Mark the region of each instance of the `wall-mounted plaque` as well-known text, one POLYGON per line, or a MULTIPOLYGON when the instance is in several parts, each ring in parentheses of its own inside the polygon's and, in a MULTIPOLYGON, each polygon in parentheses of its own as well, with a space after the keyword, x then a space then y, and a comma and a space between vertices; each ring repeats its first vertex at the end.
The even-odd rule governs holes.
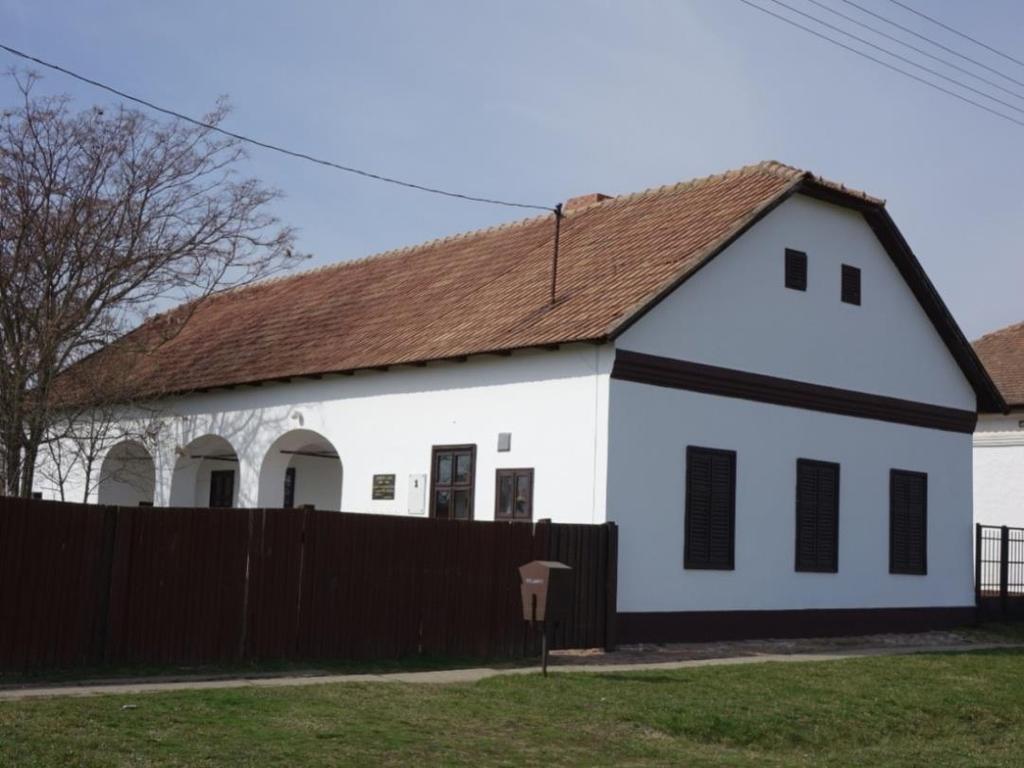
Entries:
POLYGON ((395 496, 395 488, 396 474, 374 474, 372 482, 372 500, 394 500, 395 496))

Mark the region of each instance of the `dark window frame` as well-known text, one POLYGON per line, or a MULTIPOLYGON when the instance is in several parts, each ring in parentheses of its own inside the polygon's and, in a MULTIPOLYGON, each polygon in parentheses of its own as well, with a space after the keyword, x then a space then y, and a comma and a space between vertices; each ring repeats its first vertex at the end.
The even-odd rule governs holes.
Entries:
MULTIPOLYGON (((437 470, 438 454, 461 452, 470 452, 471 462, 470 480, 468 484, 449 483, 442 486, 441 490, 447 488, 453 492, 457 490, 468 490, 468 520, 474 520, 476 484, 477 454, 477 444, 453 444, 451 445, 432 445, 431 456, 429 517, 436 518, 436 493, 438 489, 437 476, 437 470)), ((454 481, 455 466, 453 461, 452 476, 454 481)), ((443 519, 458 519, 453 517, 443 519)))
POLYGON ((928 473, 917 471, 892 468, 890 474, 889 507, 889 574, 904 575, 927 575, 928 525, 928 473), (921 558, 920 563, 898 562, 895 532, 896 514, 896 485, 898 478, 903 478, 923 481, 923 486, 921 517, 921 558))
MULTIPOLYGON (((795 519, 796 524, 795 537, 794 568, 796 572, 815 573, 838 573, 839 565, 839 543, 841 468, 839 463, 812 459, 798 458, 796 464, 795 519), (812 564, 801 562, 802 540, 801 533, 803 529, 801 517, 801 470, 812 470, 817 471, 824 469, 834 471, 835 505, 831 513, 834 533, 830 555, 831 563, 821 565, 819 558, 812 564)), ((820 541, 815 541, 815 551, 817 552, 820 541)), ((820 515, 822 510, 816 509, 815 514, 820 515)))
POLYGON ((495 475, 495 521, 522 522, 533 522, 535 485, 535 468, 497 468, 495 475), (514 495, 517 476, 528 475, 530 489, 528 514, 524 516, 515 516, 514 508, 511 515, 504 514, 500 507, 500 484, 503 476, 512 476, 514 495))
POLYGON ((784 281, 785 287, 789 289, 807 292, 808 257, 806 252, 789 248, 785 248, 784 281))
POLYGON ((848 304, 858 306, 862 304, 861 275, 861 269, 852 265, 841 264, 841 302, 848 304))
MULTIPOLYGON (((697 570, 735 570, 737 455, 737 451, 697 446, 687 446, 684 485, 685 489, 684 514, 684 569, 697 570), (691 530, 695 513, 691 470, 692 462, 700 456, 728 459, 730 474, 728 513, 728 523, 729 537, 727 557, 723 560, 713 560, 709 552, 706 558, 700 557, 693 550, 691 530)), ((712 550, 712 521, 708 519, 708 549, 712 550)))

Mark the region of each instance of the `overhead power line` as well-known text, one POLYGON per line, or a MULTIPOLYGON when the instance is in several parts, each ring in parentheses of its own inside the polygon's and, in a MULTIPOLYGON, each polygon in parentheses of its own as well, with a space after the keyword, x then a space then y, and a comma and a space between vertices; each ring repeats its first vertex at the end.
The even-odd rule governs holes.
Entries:
POLYGON ((898 0, 889 0, 894 4, 950 32, 1008 60, 1021 66, 1024 66, 1024 61, 1016 58, 946 24, 937 19, 917 10, 910 6, 898 0))
POLYGON ((750 0, 738 0, 746 5, 817 37, 902 75, 959 100, 1024 128, 1024 121, 1016 118, 935 83, 833 38, 821 32, 780 14, 758 5, 750 0))
POLYGON ((932 60, 943 64, 1003 92, 1020 99, 1024 99, 1024 95, 959 65, 912 44, 875 26, 866 23, 831 7, 820 0, 807 0, 812 4, 862 28, 905 47, 932 60))
POLYGON ((777 5, 810 20, 859 42, 896 59, 910 65, 961 88, 965 89, 1024 115, 1024 109, 956 79, 935 70, 856 35, 813 15, 800 10, 780 0, 769 0, 777 5))
POLYGON ((460 193, 401 180, 327 160, 303 152, 290 149, 228 130, 164 107, 68 69, 19 50, 0 42, 0 49, 20 58, 30 61, 116 95, 122 98, 161 113, 248 144, 330 168, 382 182, 428 193, 474 202, 515 208, 536 210, 557 213, 555 207, 523 203, 460 193))
POLYGON ((858 9, 864 13, 876 18, 917 38, 925 41, 941 49, 1003 78, 1017 85, 1024 86, 1024 82, 1009 75, 976 59, 966 55, 927 36, 922 34, 883 15, 863 6, 852 0, 841 0, 846 4, 858 9))

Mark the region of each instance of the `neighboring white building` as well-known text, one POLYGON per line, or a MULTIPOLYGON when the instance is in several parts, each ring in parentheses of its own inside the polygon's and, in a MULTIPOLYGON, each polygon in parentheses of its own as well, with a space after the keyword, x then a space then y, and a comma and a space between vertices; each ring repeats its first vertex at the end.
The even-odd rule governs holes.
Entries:
POLYGON ((141 391, 162 395, 148 445, 118 446, 101 464, 97 501, 115 503, 301 505, 390 514, 593 523, 614 520, 620 527, 618 595, 622 641, 893 630, 961 623, 973 616, 971 441, 977 410, 1000 411, 1004 403, 880 201, 775 162, 726 174, 618 198, 595 195, 567 202, 555 274, 552 217, 542 217, 284 278, 214 298, 196 312, 180 334, 134 372, 141 391))
POLYGON ((974 348, 999 388, 1008 405, 1008 412, 999 414, 981 414, 974 437, 974 503, 975 523, 1024 527, 1024 322, 985 335, 974 343, 974 348))

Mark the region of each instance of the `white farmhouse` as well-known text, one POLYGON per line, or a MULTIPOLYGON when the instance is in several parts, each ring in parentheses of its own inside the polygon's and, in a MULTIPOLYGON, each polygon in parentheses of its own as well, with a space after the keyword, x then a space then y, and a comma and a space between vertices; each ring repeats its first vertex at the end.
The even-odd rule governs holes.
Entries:
POLYGON ((554 220, 549 215, 263 283, 210 300, 137 374, 141 392, 161 392, 162 417, 148 444, 126 443, 111 448, 99 471, 98 502, 169 505, 303 505, 363 512, 489 520, 618 523, 620 532, 618 602, 621 641, 892 630, 951 625, 973 617, 971 437, 978 411, 1002 411, 1003 401, 880 200, 770 161, 712 177, 616 198, 595 194, 566 203, 557 266, 553 258, 554 220))
POLYGON ((974 437, 974 501, 975 521, 979 524, 1024 527, 1024 323, 1019 323, 985 335, 974 343, 974 348, 999 388, 1010 409, 1005 413, 981 414, 974 437))

